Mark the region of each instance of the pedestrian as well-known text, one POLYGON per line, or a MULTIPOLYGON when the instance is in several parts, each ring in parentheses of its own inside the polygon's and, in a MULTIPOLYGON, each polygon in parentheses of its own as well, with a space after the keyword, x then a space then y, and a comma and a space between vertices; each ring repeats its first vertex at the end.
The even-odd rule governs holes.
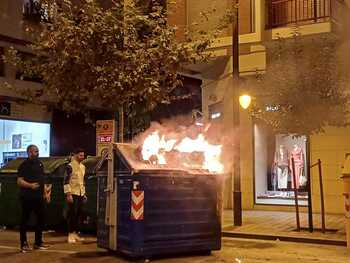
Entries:
POLYGON ((27 152, 28 158, 22 162, 18 169, 18 174, 17 183, 20 189, 20 199, 22 211, 20 226, 20 244, 21 252, 25 253, 26 252, 31 251, 27 241, 27 233, 28 223, 32 211, 36 217, 35 236, 35 240, 33 248, 36 249, 44 250, 48 248, 48 246, 44 244, 42 236, 45 220, 45 202, 50 200, 49 199, 45 191, 44 172, 44 167, 42 163, 38 158, 39 154, 39 148, 35 145, 29 145, 27 148, 27 152))
POLYGON ((85 153, 83 149, 79 148, 74 151, 72 156, 71 161, 67 166, 66 170, 66 174, 64 180, 64 191, 66 200, 68 207, 67 219, 68 227, 68 243, 75 243, 78 241, 83 241, 84 239, 77 234, 78 230, 78 225, 80 220, 82 216, 82 207, 85 202, 86 204, 87 198, 85 188, 84 175, 85 177, 85 167, 82 163, 85 157, 85 153))

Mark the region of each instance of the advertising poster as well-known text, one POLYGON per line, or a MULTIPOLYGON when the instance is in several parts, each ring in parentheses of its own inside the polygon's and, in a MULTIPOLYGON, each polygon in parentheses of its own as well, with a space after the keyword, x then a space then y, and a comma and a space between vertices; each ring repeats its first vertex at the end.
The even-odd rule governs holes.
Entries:
POLYGON ((34 144, 32 142, 32 134, 30 133, 23 133, 22 136, 22 148, 25 148, 26 150, 27 146, 29 146, 30 144, 34 144))
POLYGON ((12 137, 12 149, 21 149, 22 147, 22 134, 13 134, 12 137))

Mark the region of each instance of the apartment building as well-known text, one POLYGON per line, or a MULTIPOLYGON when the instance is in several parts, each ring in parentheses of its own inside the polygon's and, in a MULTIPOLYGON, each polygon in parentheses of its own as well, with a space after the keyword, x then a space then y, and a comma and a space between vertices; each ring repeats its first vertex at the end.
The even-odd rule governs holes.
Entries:
MULTIPOLYGON (((0 58, 0 131, 0 166, 8 161, 17 157, 26 155, 25 150, 28 145, 33 143, 39 145, 41 156, 49 156, 50 150, 50 124, 52 115, 47 106, 40 103, 25 103, 18 90, 29 88, 34 89, 41 88, 40 79, 23 76, 21 72, 15 68, 7 64, 0 58)), ((0 55, 5 54, 10 46, 16 48, 23 56, 30 55, 26 46, 29 42, 24 29, 26 23, 30 23, 36 18, 36 14, 31 12, 30 1, 14 0, 4 0, 0 2, 0 55)))
MULTIPOLYGON (((325 198, 325 209, 327 213, 343 213, 344 202, 342 192, 341 168, 346 155, 350 153, 350 128, 344 128, 326 127, 324 133, 316 135, 294 138, 292 134, 272 134, 257 122, 253 120, 246 110, 240 109, 240 159, 242 202, 243 209, 253 209, 287 211, 294 211, 294 202, 290 169, 284 183, 278 181, 278 170, 273 171, 274 158, 281 146, 287 149, 288 154, 293 154, 294 148, 298 148, 304 161, 299 176, 304 176, 299 189, 299 203, 305 211, 310 201, 314 212, 320 212, 320 194, 318 168, 307 168, 320 159, 322 163, 323 179, 325 198), (307 186, 310 182, 311 195, 308 194, 307 186)), ((241 0, 239 4, 239 71, 241 77, 248 78, 259 72, 263 74, 268 70, 269 56, 274 42, 278 37, 291 38, 296 27, 302 39, 312 37, 317 40, 326 34, 331 34, 342 30, 341 16, 349 5, 348 1, 334 0, 241 0)), ((217 58, 211 63, 192 68, 192 74, 202 79, 203 113, 209 121, 212 115, 228 129, 233 127, 233 103, 232 60, 232 34, 230 29, 217 39, 211 50, 217 58)), ((209 1, 182 0, 181 5, 182 10, 177 13, 177 23, 189 25, 198 19, 198 12, 214 5, 218 11, 217 18, 232 5, 232 1, 209 1)), ((225 180, 224 207, 232 208, 232 177, 225 180)), ((215 21, 201 26, 207 29, 214 25, 215 21)))
MULTIPOLYGON (((41 157, 60 155, 68 155, 75 147, 83 147, 91 155, 95 154, 95 128, 92 124, 86 123, 83 116, 68 116, 63 112, 50 106, 47 102, 37 100, 29 103, 22 97, 21 89, 28 89, 34 90, 43 88, 40 78, 25 76, 17 69, 5 63, 0 59, 0 166, 4 165, 6 162, 19 156, 26 156, 26 147, 30 144, 36 144, 39 148, 41 157)), ((35 55, 25 46, 30 43, 29 35, 24 32, 27 25, 36 26, 39 21, 47 18, 47 13, 38 4, 38 0, 0 0, 0 55, 6 53, 10 46, 18 50, 23 57, 35 55)), ((96 119, 111 118, 112 113, 100 112, 93 112, 96 119)))

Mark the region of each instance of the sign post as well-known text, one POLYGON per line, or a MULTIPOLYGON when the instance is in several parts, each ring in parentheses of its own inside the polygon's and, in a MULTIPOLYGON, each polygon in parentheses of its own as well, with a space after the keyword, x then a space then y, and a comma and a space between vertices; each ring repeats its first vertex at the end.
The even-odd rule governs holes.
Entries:
POLYGON ((106 152, 108 151, 109 144, 113 142, 115 138, 115 120, 98 120, 96 123, 96 156, 101 156, 106 152))

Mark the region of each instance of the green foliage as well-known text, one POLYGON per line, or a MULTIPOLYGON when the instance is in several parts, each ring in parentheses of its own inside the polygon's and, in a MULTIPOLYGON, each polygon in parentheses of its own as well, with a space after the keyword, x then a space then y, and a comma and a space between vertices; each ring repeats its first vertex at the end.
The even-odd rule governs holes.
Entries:
POLYGON ((180 97, 174 96, 173 90, 182 85, 178 73, 186 64, 190 64, 207 61, 210 55, 205 51, 218 31, 204 33, 194 32, 190 35, 186 33, 184 38, 179 41, 176 35, 176 27, 167 23, 168 11, 155 0, 151 6, 148 1, 136 0, 124 5, 118 1, 112 1, 109 7, 103 7, 95 0, 82 0, 78 6, 74 5, 74 1, 44 0, 43 3, 49 6, 50 14, 49 23, 41 23, 40 35, 30 27, 28 31, 32 33, 33 41, 30 47, 32 53, 38 55, 29 61, 22 61, 18 56, 16 50, 10 49, 7 61, 18 67, 27 75, 33 75, 42 77, 44 87, 42 92, 24 91, 29 100, 34 100, 41 96, 53 102, 60 108, 68 113, 79 112, 85 113, 92 108, 102 108, 107 110, 116 111, 122 106, 130 116, 134 116, 136 111, 148 111, 154 108, 158 103, 167 103, 180 97), (145 11, 145 2, 147 7, 145 11))
POLYGON ((349 125, 349 83, 350 78, 349 71, 342 53, 338 52, 341 44, 338 38, 333 35, 318 36, 314 38, 300 37, 296 32, 292 39, 279 39, 275 45, 269 48, 273 52, 267 56, 270 58, 266 74, 258 75, 256 80, 249 84, 255 87, 254 94, 255 100, 252 109, 252 114, 258 119, 262 120, 273 128, 276 133, 311 134, 321 132, 326 125, 337 126, 344 126, 349 125))

